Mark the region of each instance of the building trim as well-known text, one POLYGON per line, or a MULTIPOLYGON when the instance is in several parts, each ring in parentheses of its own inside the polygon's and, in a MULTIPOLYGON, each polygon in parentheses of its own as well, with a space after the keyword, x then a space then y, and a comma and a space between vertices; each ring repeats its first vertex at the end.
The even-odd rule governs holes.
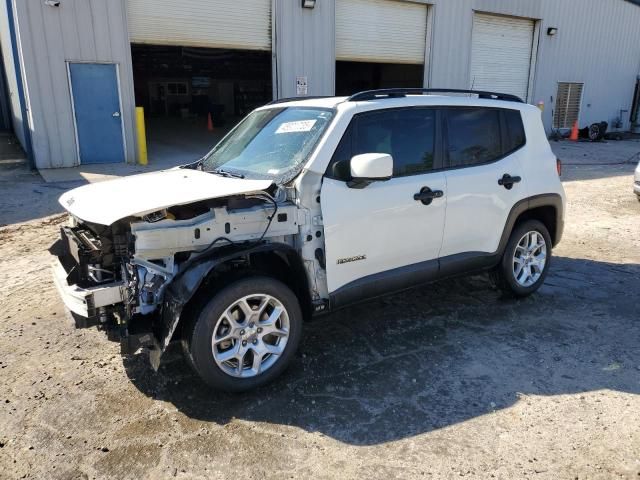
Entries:
POLYGON ((20 106, 23 119, 24 145, 25 152, 30 168, 35 169, 35 161, 33 151, 28 109, 26 103, 26 98, 21 67, 15 21, 13 0, 6 0, 9 30, 14 65, 20 106))

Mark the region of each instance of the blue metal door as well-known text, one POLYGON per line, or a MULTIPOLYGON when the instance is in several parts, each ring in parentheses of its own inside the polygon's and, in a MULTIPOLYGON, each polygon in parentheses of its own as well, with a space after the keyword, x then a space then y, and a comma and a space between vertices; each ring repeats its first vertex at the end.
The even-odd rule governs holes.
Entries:
POLYGON ((81 164, 110 163, 121 162, 125 160, 117 72, 115 64, 69 63, 79 153, 81 164))

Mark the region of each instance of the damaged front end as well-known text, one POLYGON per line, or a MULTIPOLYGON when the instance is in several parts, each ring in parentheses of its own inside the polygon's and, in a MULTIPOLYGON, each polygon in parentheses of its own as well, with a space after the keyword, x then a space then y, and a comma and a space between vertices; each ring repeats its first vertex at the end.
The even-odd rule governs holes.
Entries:
POLYGON ((71 313, 77 328, 97 327, 107 332, 112 340, 120 340, 123 353, 130 353, 142 346, 154 347, 154 340, 150 321, 131 322, 136 314, 150 311, 143 302, 150 300, 159 282, 153 275, 151 282, 147 281, 149 271, 133 260, 135 241, 127 222, 120 222, 108 227, 79 221, 72 216, 71 224, 60 229, 60 237, 49 250, 55 257, 53 268, 54 282, 65 305, 71 313))
POLYGON ((142 215, 126 217, 108 226, 83 221, 72 216, 71 225, 61 228, 61 237, 49 250, 57 257, 53 268, 55 283, 66 306, 71 312, 77 328, 97 327, 106 331, 112 340, 120 340, 122 354, 132 354, 141 347, 149 348, 152 367, 158 368, 161 356, 176 332, 184 308, 215 266, 225 262, 232 266, 267 246, 292 250, 301 221, 297 207, 273 186, 270 191, 212 199, 166 208, 142 215))

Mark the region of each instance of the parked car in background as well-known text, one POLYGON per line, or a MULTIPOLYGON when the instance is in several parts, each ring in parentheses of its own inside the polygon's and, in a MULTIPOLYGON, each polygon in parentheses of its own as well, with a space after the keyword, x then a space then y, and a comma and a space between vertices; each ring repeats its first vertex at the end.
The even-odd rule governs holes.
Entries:
POLYGON ((261 386, 284 372, 300 342, 303 320, 357 302, 450 276, 489 270, 500 288, 517 297, 529 296, 541 286, 549 270, 552 250, 563 234, 565 196, 559 176, 560 166, 547 141, 539 109, 511 95, 465 91, 466 96, 435 95, 441 91, 415 89, 366 91, 349 97, 280 100, 253 111, 201 160, 183 167, 84 186, 66 193, 59 200, 72 216, 55 247, 55 282, 66 305, 76 316, 78 326, 98 326, 120 340, 124 354, 148 347, 154 369, 171 340, 181 340, 187 360, 206 383, 218 389, 241 391, 261 386))

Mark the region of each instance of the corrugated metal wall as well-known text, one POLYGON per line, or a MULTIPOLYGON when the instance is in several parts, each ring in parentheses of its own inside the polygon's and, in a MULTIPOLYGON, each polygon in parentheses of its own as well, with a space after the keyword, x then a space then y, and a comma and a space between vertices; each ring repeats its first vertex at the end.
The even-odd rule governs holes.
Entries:
POLYGON ((64 0, 59 7, 48 7, 40 0, 18 0, 15 4, 25 75, 27 101, 30 111, 34 155, 37 168, 70 167, 78 164, 74 126, 66 61, 111 62, 119 65, 127 161, 135 161, 134 119, 135 111, 130 47, 126 19, 125 0, 64 0))
POLYGON ((603 120, 611 123, 620 113, 620 109, 626 109, 624 129, 629 129, 628 120, 636 77, 640 72, 640 7, 622 0, 583 0, 578 6, 573 2, 558 2, 546 0, 542 13, 542 30, 538 63, 535 80, 535 100, 543 100, 547 106, 543 115, 546 127, 551 127, 553 109, 557 86, 557 82, 585 82, 579 120, 580 126, 603 120), (546 35, 547 27, 558 27, 558 34, 552 37, 546 35))
MULTIPOLYGON (((610 122, 619 115, 619 109, 630 109, 636 76, 640 73, 640 7, 623 0, 584 0, 580 2, 549 0, 433 0, 435 15, 431 48, 432 54, 429 75, 431 87, 469 88, 471 84, 470 72, 471 58, 471 39, 474 11, 528 18, 538 21, 540 34, 532 93, 529 100, 534 103, 545 101, 543 119, 547 130, 551 129, 557 81, 577 81, 586 83, 580 118, 581 126, 603 120, 610 122), (556 36, 545 35, 548 27, 559 28, 556 36)), ((623 128, 630 128, 627 121, 623 128)))
POLYGON ((296 77, 301 76, 306 77, 308 82, 308 95, 332 95, 335 87, 335 2, 323 0, 317 2, 314 9, 302 9, 298 0, 273 0, 273 45, 274 63, 273 74, 274 96, 279 98, 296 96, 296 77))
MULTIPOLYGON (((414 0, 431 5, 427 44, 429 48, 425 86, 469 89, 474 11, 535 19, 539 39, 535 69, 531 81, 529 101, 545 101, 544 121, 547 129, 551 128, 557 81, 585 82, 580 119, 580 125, 602 120, 610 122, 620 115, 620 110, 630 110, 635 79, 640 72, 640 7, 623 0, 584 0, 580 2, 544 0, 414 0), (557 27, 556 36, 546 36, 547 27, 557 27)), ((77 160, 71 105, 65 62, 69 60, 115 62, 119 64, 128 160, 134 162, 134 102, 130 47, 125 0, 64 0, 59 8, 47 7, 42 0, 13 0, 16 9, 24 66, 27 96, 36 162, 42 168, 75 165, 77 160)), ((302 9, 298 0, 270 0, 272 9, 272 40, 274 95, 278 97, 296 96, 296 77, 307 77, 309 95, 332 95, 335 87, 335 0, 318 1, 314 9, 302 9)), ((8 75, 16 133, 21 134, 19 111, 10 70, 8 75)), ((6 56, 6 12, 0 11, 0 41, 6 56)))

